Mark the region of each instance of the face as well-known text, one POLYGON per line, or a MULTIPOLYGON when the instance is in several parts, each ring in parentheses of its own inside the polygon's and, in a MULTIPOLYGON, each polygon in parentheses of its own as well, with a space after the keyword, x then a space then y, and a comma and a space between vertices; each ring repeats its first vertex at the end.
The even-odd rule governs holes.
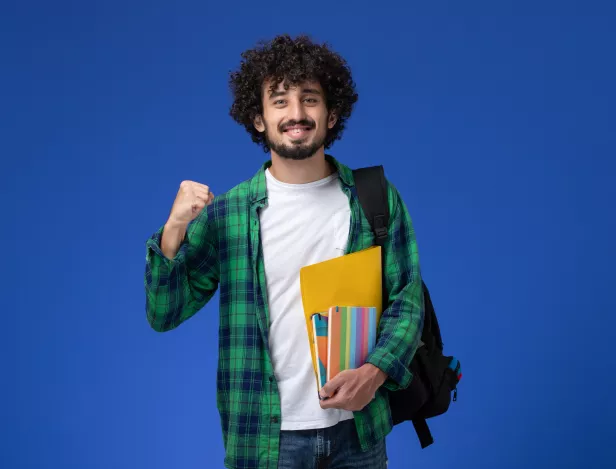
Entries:
POLYGON ((336 124, 335 116, 327 110, 325 97, 322 88, 318 82, 307 82, 284 89, 284 82, 280 83, 277 88, 271 91, 269 82, 264 84, 263 97, 263 115, 254 120, 257 130, 264 133, 268 145, 272 151, 280 157, 295 160, 303 160, 309 158, 322 148, 328 131, 336 124))

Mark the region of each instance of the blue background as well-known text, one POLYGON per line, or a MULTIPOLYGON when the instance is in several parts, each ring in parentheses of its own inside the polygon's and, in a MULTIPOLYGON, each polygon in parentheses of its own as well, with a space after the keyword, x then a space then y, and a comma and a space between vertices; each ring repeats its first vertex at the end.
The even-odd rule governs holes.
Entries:
POLYGON ((2 250, 0 468, 222 468, 223 447, 215 401, 217 298, 181 328, 162 335, 151 330, 145 319, 143 281, 146 239, 165 221, 181 179, 208 183, 218 195, 252 175, 267 157, 228 116, 227 73, 238 65, 241 51, 280 32, 311 34, 318 41, 327 41, 349 60, 361 98, 344 137, 330 152, 351 167, 382 163, 407 202, 416 228, 424 276, 432 292, 444 334, 446 351, 461 357, 464 373, 457 402, 448 414, 431 422, 436 445, 421 451, 410 424, 396 428, 388 439, 391 468, 601 468, 616 463, 612 445, 616 415, 613 392, 614 264, 615 145, 614 114, 614 11, 590 2, 450 1, 350 4, 196 2, 4 2, 0 19, 0 91, 2 250))

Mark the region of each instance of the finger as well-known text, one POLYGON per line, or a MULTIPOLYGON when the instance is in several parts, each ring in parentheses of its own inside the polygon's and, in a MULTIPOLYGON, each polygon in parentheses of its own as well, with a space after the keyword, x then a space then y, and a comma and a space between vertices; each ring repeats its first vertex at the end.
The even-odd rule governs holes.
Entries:
POLYGON ((193 187, 196 189, 201 189, 207 191, 208 193, 210 189, 209 186, 205 185, 200 183, 194 182, 193 187))
POLYGON ((215 195, 211 192, 207 192, 200 190, 199 192, 195 192, 195 194, 202 198, 205 202, 207 206, 208 205, 210 204, 214 201, 215 195))
POLYGON ((320 407, 323 409, 329 409, 333 408, 332 403, 332 399, 328 399, 326 400, 321 400, 320 403, 320 407))
POLYGON ((200 211, 204 209, 207 204, 207 203, 206 199, 200 196, 196 196, 193 200, 191 205, 193 212, 196 211, 200 211))
POLYGON ((195 202, 198 201, 204 205, 206 205, 207 204, 209 200, 209 196, 208 195, 196 194, 194 198, 195 202))
POLYGON ((193 190, 193 194, 201 196, 205 199, 207 200, 209 198, 210 192, 201 188, 196 188, 193 190))
POLYGON ((342 393, 339 393, 325 400, 320 400, 320 405, 322 409, 338 408, 342 408, 343 407, 344 397, 340 394, 342 393))
POLYGON ((333 407, 334 404, 335 406, 335 397, 331 397, 329 398, 321 398, 319 402, 322 409, 334 408, 333 407), (332 404, 333 402, 333 406, 332 404))
POLYGON ((327 397, 331 397, 336 391, 345 381, 344 373, 340 373, 335 376, 322 387, 320 392, 320 396, 324 398, 327 397))

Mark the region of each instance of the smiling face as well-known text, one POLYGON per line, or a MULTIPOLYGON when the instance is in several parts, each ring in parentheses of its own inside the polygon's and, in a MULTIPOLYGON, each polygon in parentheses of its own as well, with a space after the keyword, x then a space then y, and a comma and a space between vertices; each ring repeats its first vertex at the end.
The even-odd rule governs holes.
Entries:
POLYGON ((272 152, 283 158, 295 160, 303 160, 311 157, 323 148, 328 129, 332 128, 336 121, 334 114, 327 111, 326 100, 322 87, 318 82, 308 81, 285 89, 283 81, 272 91, 269 81, 263 85, 263 115, 255 118, 255 128, 260 132, 264 132, 267 143, 272 152))

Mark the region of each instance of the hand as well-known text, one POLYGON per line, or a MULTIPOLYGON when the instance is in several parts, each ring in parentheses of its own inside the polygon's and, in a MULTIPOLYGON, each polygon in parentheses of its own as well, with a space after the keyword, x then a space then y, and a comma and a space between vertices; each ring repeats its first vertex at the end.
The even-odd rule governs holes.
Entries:
POLYGON ((378 389, 385 381, 387 376, 383 371, 371 364, 366 364, 357 369, 347 370, 342 371, 324 385, 320 392, 321 397, 326 399, 320 401, 321 408, 325 409, 330 408, 335 408, 350 411, 360 411, 374 398, 378 389))
POLYGON ((195 219, 204 208, 212 203, 214 199, 214 194, 210 191, 208 186, 192 181, 183 181, 180 186, 169 216, 168 224, 176 226, 187 226, 191 221, 195 219))

